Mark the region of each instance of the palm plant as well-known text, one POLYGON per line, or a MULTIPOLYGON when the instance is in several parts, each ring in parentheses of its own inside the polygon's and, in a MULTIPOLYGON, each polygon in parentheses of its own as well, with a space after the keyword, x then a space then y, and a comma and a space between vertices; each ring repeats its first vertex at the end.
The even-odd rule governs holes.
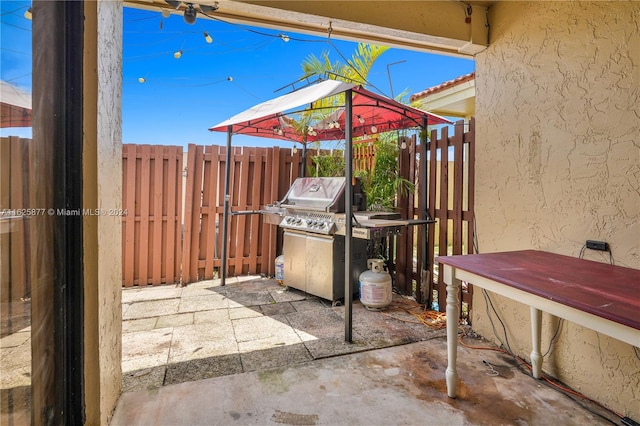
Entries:
MULTIPOLYGON (((305 78, 314 75, 328 75, 336 79, 340 79, 362 85, 367 85, 367 77, 375 61, 386 51, 389 47, 359 43, 356 50, 346 64, 339 61, 332 62, 327 51, 323 51, 319 57, 311 53, 301 64, 305 78)), ((344 105, 344 93, 317 101, 312 104, 312 108, 297 115, 294 125, 303 136, 307 134, 309 126, 317 122, 322 122, 339 106, 344 105)), ((314 169, 310 171, 310 175, 321 176, 339 176, 344 175, 344 160, 339 160, 337 155, 331 154, 313 156, 314 169)), ((334 148, 343 148, 339 142, 334 148)), ((319 150, 319 142, 316 146, 319 150)))
MULTIPOLYGON (((346 64, 339 61, 331 62, 328 51, 323 51, 319 58, 314 54, 310 54, 301 64, 304 75, 303 78, 315 75, 328 75, 332 78, 339 79, 358 84, 364 86, 368 85, 367 78, 370 71, 376 60, 385 52, 389 49, 387 46, 381 46, 359 43, 356 50, 346 64)), ((296 118, 299 122, 308 124, 315 122, 319 122, 327 118, 339 106, 344 105, 344 93, 322 99, 314 102, 311 109, 300 114, 296 118)))
POLYGON ((338 61, 332 63, 329 57, 329 51, 323 51, 319 58, 313 54, 309 55, 302 63, 302 68, 305 76, 309 76, 314 74, 321 75, 327 72, 342 77, 348 81, 363 85, 368 85, 367 78, 374 63, 390 47, 359 43, 355 51, 350 60, 345 64, 338 61))
MULTIPOLYGON (((389 210, 394 208, 397 193, 406 194, 413 191, 414 184, 408 180, 398 176, 398 151, 397 140, 394 133, 378 134, 378 139, 375 143, 375 154, 374 165, 371 170, 356 171, 356 176, 360 177, 368 200, 369 208, 377 210, 389 210)), ((346 64, 339 61, 332 62, 327 51, 323 51, 320 57, 313 54, 309 55, 302 63, 302 68, 305 76, 328 74, 347 81, 362 85, 367 85, 367 77, 374 63, 383 53, 387 51, 389 47, 359 43, 356 50, 346 64)), ((313 110, 302 114, 298 118, 302 132, 310 122, 320 121, 331 113, 337 105, 344 105, 344 93, 318 101, 313 105, 313 110)), ((311 174, 317 176, 343 176, 345 164, 342 156, 332 153, 313 157, 314 169, 311 174)), ((400 102, 406 97, 407 93, 403 92, 396 97, 400 102)))

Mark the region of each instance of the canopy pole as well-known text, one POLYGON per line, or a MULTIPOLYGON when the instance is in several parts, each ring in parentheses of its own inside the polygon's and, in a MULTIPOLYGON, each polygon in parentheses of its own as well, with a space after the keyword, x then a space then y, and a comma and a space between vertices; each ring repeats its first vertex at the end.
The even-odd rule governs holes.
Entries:
POLYGON ((353 105, 352 90, 350 89, 345 92, 345 163, 345 223, 346 227, 345 234, 345 269, 344 273, 345 289, 345 342, 352 343, 352 310, 353 296, 352 273, 352 244, 353 240, 352 231, 353 203, 352 168, 352 139, 353 135, 352 114, 353 105))
MULTIPOLYGON (((420 136, 420 168, 419 175, 422 180, 420 183, 419 202, 420 220, 428 220, 427 190, 428 186, 427 171, 427 141, 428 121, 427 117, 423 117, 422 122, 420 136)), ((423 289, 426 284, 430 288, 430 283, 425 282, 425 279, 429 280, 429 274, 430 268, 428 262, 429 261, 427 252, 428 242, 429 223, 424 226, 424 234, 422 239, 421 237, 420 247, 422 258, 421 285, 423 289)), ((422 300, 422 303, 428 303, 428 300, 422 300)), ((422 290, 421 295, 426 294, 422 290)))
POLYGON ((222 232, 222 262, 220 274, 221 280, 221 286, 225 286, 226 284, 227 263, 228 235, 228 222, 229 212, 230 190, 229 191, 230 181, 231 143, 232 137, 232 124, 227 127, 227 140, 226 151, 225 172, 224 195, 223 225, 222 232))
POLYGON ((301 177, 305 177, 306 176, 306 172, 307 152, 307 144, 306 142, 301 145, 303 145, 302 154, 302 164, 301 168, 302 168, 300 175, 301 177))

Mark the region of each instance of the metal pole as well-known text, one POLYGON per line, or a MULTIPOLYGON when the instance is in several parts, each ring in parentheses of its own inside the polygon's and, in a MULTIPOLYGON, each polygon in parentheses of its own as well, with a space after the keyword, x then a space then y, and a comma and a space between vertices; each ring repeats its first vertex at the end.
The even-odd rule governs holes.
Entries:
POLYGON ((302 156, 302 169, 300 174, 302 178, 306 176, 306 171, 307 151, 307 144, 306 142, 301 145, 303 145, 302 156))
POLYGON ((352 137, 353 133, 352 122, 352 90, 350 89, 345 92, 345 107, 346 111, 345 124, 345 219, 346 230, 345 237, 345 269, 344 273, 345 287, 345 342, 352 342, 352 304, 353 300, 352 273, 352 238, 353 195, 352 176, 352 137))
POLYGON ((225 286, 226 284, 227 261, 228 231, 228 223, 230 192, 229 188, 230 182, 231 143, 232 137, 232 126, 230 125, 227 129, 227 138, 225 170, 224 197, 223 225, 222 234, 222 263, 220 275, 221 277, 221 286, 225 286))
MULTIPOLYGON (((427 169, 427 117, 422 118, 420 137, 420 175, 422 179, 419 195, 419 200, 420 220, 427 220, 428 216, 427 209, 427 188, 428 190, 427 169)), ((428 239, 429 224, 425 224, 423 237, 420 244, 422 255, 421 286, 428 285, 430 284, 424 282, 424 278, 429 279, 429 274, 425 272, 430 270, 428 263, 427 245, 428 239)), ((427 301, 422 300, 423 303, 428 303, 428 298, 427 301)), ((421 291, 422 296, 425 293, 421 291)))
POLYGON ((403 60, 392 63, 386 65, 388 76, 391 93, 391 99, 394 99, 394 95, 390 70, 390 66, 406 62, 406 60, 403 60))

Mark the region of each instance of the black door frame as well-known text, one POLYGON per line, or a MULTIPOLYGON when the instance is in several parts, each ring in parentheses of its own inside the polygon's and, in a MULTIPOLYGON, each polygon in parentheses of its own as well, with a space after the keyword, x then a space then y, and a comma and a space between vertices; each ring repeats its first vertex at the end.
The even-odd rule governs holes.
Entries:
POLYGON ((34 149, 43 148, 42 144, 53 144, 45 150, 53 155, 47 158, 39 156, 37 161, 51 163, 31 165, 51 170, 49 181, 41 182, 36 191, 53 191, 46 198, 54 205, 33 207, 53 209, 51 228, 51 248, 53 259, 52 279, 40 279, 38 285, 54 287, 43 292, 52 295, 53 313, 45 316, 43 323, 32 329, 32 339, 44 338, 37 333, 53 333, 53 355, 33 360, 32 365, 42 362, 51 364, 33 371, 50 371, 54 380, 37 381, 48 389, 32 389, 32 395, 45 400, 37 404, 40 412, 32 412, 33 424, 85 424, 84 398, 84 335, 83 222, 82 215, 68 215, 63 212, 82 212, 83 91, 84 2, 35 0, 33 4, 32 39, 33 61, 33 111, 34 149))

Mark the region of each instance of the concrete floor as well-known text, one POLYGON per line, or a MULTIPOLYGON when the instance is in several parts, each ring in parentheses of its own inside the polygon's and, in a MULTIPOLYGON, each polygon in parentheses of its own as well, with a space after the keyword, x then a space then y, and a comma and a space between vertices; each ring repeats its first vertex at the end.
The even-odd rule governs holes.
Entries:
POLYGON ((610 424, 608 414, 591 405, 575 401, 523 373, 511 357, 495 352, 459 348, 459 398, 453 399, 446 397, 444 374, 446 367, 446 341, 444 331, 411 322, 416 318, 404 309, 412 306, 410 301, 397 297, 387 313, 367 311, 357 302, 353 310, 353 343, 344 343, 344 307, 331 307, 330 303, 294 290, 286 290, 272 280, 250 278, 245 281, 232 279, 224 288, 212 281, 177 287, 127 289, 123 291, 123 392, 113 417, 111 425, 212 425, 219 424, 362 425, 395 424, 561 425, 610 424))
POLYGON ((333 356, 420 341, 444 335, 444 329, 432 329, 416 322, 416 318, 401 307, 420 308, 413 301, 396 296, 393 307, 384 314, 367 310, 357 301, 353 307, 353 343, 347 344, 344 340, 344 306, 332 307, 330 302, 293 289, 286 289, 273 280, 256 277, 228 279, 226 287, 221 287, 218 280, 198 282, 185 287, 167 286, 123 289, 123 391, 157 388, 177 383, 290 365, 333 356))

